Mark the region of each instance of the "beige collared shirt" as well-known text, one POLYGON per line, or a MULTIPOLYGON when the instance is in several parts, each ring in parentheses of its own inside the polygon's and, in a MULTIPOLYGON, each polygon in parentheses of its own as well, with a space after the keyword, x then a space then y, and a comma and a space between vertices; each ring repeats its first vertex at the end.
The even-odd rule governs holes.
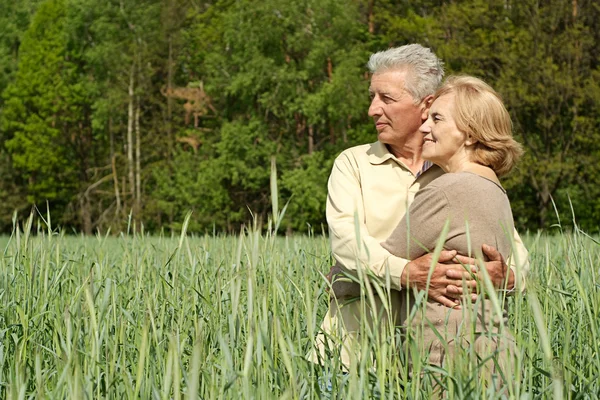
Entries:
POLYGON ((388 150, 384 144, 377 142, 347 149, 339 155, 334 164, 329 180, 326 212, 333 254, 336 260, 349 271, 367 267, 379 277, 384 278, 389 274, 391 289, 401 290, 400 278, 408 260, 394 256, 382 247, 381 243, 389 237, 405 214, 416 193, 424 186, 443 173, 439 167, 433 166, 417 176, 388 150))
MULTIPOLYGON (((360 340, 361 330, 377 321, 377 326, 394 326, 400 307, 401 276, 408 260, 394 256, 381 246, 394 230, 404 215, 419 189, 444 173, 438 166, 433 166, 415 175, 380 142, 350 148, 341 153, 335 161, 329 180, 326 212, 333 254, 338 263, 350 271, 368 270, 385 282, 389 282, 389 288, 394 289, 385 303, 377 296, 366 306, 358 300, 342 304, 333 299, 321 327, 322 333, 317 338, 317 349, 308 356, 317 363, 327 354, 324 348, 342 344, 341 355, 342 362, 347 368, 361 351, 360 340)), ((520 259, 527 263, 527 252, 515 231, 520 259)))

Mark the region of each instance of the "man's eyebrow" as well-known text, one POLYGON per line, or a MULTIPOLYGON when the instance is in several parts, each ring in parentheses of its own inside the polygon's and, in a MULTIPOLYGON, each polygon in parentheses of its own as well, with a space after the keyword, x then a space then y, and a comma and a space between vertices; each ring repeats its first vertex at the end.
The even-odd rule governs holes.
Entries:
POLYGON ((371 88, 369 88, 369 92, 370 94, 374 94, 376 93, 382 96, 396 97, 392 94, 392 93, 386 90, 375 90, 371 88))

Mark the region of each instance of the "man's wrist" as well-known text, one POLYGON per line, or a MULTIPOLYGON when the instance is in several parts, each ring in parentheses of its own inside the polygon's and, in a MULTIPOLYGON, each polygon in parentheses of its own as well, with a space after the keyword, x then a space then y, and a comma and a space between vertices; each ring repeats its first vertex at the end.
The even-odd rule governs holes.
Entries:
POLYGON ((509 268, 508 269, 508 278, 505 286, 505 290, 509 291, 509 292, 514 290, 515 286, 515 275, 513 270, 509 268))
POLYGON ((513 270, 509 268, 507 268, 507 277, 502 281, 498 290, 503 292, 510 293, 514 292, 515 288, 515 275, 513 270))
POLYGON ((412 261, 409 261, 406 265, 401 275, 400 285, 404 289, 411 287, 418 287, 419 272, 418 265, 412 261))

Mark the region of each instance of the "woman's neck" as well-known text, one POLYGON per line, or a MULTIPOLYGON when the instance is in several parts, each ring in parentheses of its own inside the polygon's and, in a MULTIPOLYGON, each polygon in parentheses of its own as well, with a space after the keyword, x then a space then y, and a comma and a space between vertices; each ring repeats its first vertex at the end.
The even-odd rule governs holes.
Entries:
POLYGON ((473 162, 468 162, 463 164, 459 167, 454 170, 448 172, 469 172, 483 177, 493 181, 500 185, 500 182, 496 174, 490 167, 486 166, 473 162))

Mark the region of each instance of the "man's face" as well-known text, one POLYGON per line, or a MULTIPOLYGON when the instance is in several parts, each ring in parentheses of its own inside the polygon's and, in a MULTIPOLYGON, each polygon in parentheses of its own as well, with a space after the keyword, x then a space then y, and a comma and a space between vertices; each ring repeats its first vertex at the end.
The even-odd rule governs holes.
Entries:
POLYGON ((405 79, 408 72, 401 70, 390 70, 373 74, 369 90, 372 101, 369 110, 369 114, 374 120, 380 142, 391 145, 401 145, 416 135, 420 136, 418 129, 427 116, 426 100, 415 105, 413 97, 405 90, 405 79))

